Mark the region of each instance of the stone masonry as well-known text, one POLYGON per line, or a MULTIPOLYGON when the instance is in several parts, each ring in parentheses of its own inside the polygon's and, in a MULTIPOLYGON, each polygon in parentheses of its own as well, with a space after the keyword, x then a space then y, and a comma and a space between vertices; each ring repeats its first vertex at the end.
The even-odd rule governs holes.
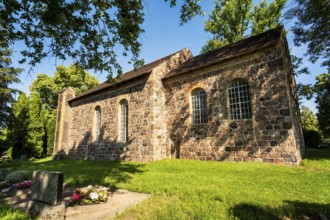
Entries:
POLYGON ((59 100, 54 156, 63 156, 75 159, 143 161, 152 161, 169 158, 227 161, 245 161, 279 163, 295 165, 300 162, 304 147, 294 78, 283 28, 277 28, 264 33, 207 53, 193 57, 188 49, 185 49, 122 75, 121 79, 115 85, 103 83, 77 96, 70 89, 64 90, 59 100), (248 82, 252 111, 252 119, 231 120, 229 114, 228 86, 235 79, 243 79, 248 82), (198 87, 207 93, 207 123, 194 125, 191 121, 191 92, 198 87), (120 119, 119 104, 125 98, 128 103, 128 141, 119 141, 119 125, 120 119), (101 110, 100 140, 93 138, 94 125, 94 115, 97 105, 101 110), (69 100, 62 97, 74 97, 69 100))

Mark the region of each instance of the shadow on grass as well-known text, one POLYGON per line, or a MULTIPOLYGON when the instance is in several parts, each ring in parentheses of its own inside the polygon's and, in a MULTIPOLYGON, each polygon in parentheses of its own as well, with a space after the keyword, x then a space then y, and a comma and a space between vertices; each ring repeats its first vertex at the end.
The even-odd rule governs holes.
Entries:
POLYGON ((103 161, 74 160, 60 160, 54 161, 38 162, 40 163, 32 162, 26 162, 22 163, 12 164, 15 170, 22 169, 32 171, 36 170, 51 171, 58 171, 64 173, 64 182, 69 186, 75 186, 80 187, 90 185, 100 185, 107 186, 113 188, 118 188, 118 184, 128 182, 132 179, 135 174, 144 172, 145 165, 140 163, 125 162, 103 161))
POLYGON ((305 153, 304 156, 305 159, 314 160, 320 160, 329 159, 330 161, 330 149, 326 149, 312 148, 307 148, 305 153))
POLYGON ((284 201, 284 205, 278 208, 264 207, 259 206, 254 204, 243 203, 235 206, 231 210, 235 218, 243 220, 248 219, 270 219, 268 220, 277 219, 304 219, 319 220, 330 219, 330 204, 326 204, 310 203, 298 201, 284 201))

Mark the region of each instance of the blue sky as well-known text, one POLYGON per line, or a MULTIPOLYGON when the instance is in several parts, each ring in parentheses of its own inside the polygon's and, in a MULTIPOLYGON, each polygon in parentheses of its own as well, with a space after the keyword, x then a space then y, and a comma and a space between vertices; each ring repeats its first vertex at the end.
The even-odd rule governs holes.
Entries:
MULTIPOLYGON (((202 46, 211 36, 204 31, 204 22, 208 19, 208 15, 213 7, 212 0, 202 0, 202 9, 206 12, 205 16, 197 16, 187 23, 182 26, 179 25, 180 7, 170 8, 168 2, 166 3, 162 0, 147 0, 145 8, 145 20, 143 26, 145 32, 140 37, 140 41, 142 45, 140 56, 148 63, 179 50, 187 47, 192 51, 193 55, 198 55, 202 46)), ((32 73, 28 74, 29 66, 25 65, 20 65, 16 62, 20 59, 19 49, 23 46, 20 44, 15 44, 13 50, 13 66, 26 69, 21 75, 21 83, 13 85, 14 87, 28 93, 28 88, 38 74, 43 73, 53 76, 56 68, 55 64, 54 59, 50 58, 45 59, 36 67, 32 73)), ((311 75, 304 75, 296 78, 296 82, 311 83, 315 82, 315 76, 326 71, 325 67, 321 69, 319 64, 313 65, 305 61, 305 65, 309 67, 312 73, 311 75)), ((293 46, 292 35, 289 31, 287 38, 292 53, 296 55, 303 55, 307 49, 303 46, 298 48, 293 46)), ((120 58, 118 61, 122 66, 124 72, 131 70, 132 66, 127 63, 127 59, 120 58)), ((309 101, 303 100, 302 104, 308 106, 313 112, 317 111, 313 100, 309 101)), ((106 77, 105 73, 102 74, 90 72, 101 82, 105 81, 106 77)), ((58 61, 56 64, 68 66, 72 63, 69 59, 65 61, 58 61)), ((293 22, 285 24, 285 29, 288 31, 293 22)))

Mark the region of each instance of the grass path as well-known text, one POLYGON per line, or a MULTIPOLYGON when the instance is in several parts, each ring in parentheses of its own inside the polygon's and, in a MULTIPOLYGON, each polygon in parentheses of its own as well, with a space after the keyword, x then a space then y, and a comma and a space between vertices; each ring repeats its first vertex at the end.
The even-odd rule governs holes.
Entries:
POLYGON ((1 166, 9 166, 15 169, 40 170, 54 170, 64 172, 65 182, 70 185, 81 186, 92 184, 98 184, 140 192, 152 194, 150 199, 118 216, 118 219, 244 219, 281 219, 286 216, 295 219, 301 219, 307 216, 313 219, 321 219, 321 215, 330 218, 330 150, 321 150, 309 150, 307 157, 299 167, 293 167, 260 163, 235 163, 177 160, 165 160, 149 163, 114 162, 106 161, 59 161, 41 160, 33 162, 14 162, 0 165, 1 166))

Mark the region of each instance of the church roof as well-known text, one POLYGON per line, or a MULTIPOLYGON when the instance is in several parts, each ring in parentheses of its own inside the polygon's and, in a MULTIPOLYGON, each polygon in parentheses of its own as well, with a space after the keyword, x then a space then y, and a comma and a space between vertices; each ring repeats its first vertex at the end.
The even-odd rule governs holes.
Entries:
POLYGON ((191 58, 186 61, 175 69, 174 69, 162 78, 167 79, 190 71, 210 65, 227 60, 241 56, 252 52, 270 47, 275 45, 279 43, 281 39, 282 34, 284 31, 283 26, 279 27, 254 36, 247 38, 214 50, 191 58))
POLYGON ((120 79, 114 79, 115 83, 106 83, 108 82, 101 83, 90 89, 78 95, 69 101, 70 102, 78 99, 92 94, 108 88, 113 87, 124 82, 137 78, 137 77, 146 75, 151 73, 152 69, 153 69, 163 62, 168 60, 174 55, 186 49, 181 50, 174 53, 152 62, 145 65, 141 67, 122 74, 120 79))
MULTIPOLYGON (((227 60, 234 58, 236 58, 249 53, 276 45, 280 42, 282 34, 284 33, 284 29, 282 25, 280 27, 267 31, 258 35, 253 36, 231 44, 225 46, 189 59, 163 77, 163 79, 169 78, 194 70, 210 65, 227 60)), ((115 86, 122 83, 151 73, 152 69, 153 69, 163 62, 168 60, 174 55, 186 49, 184 49, 174 53, 152 62, 141 67, 122 74, 120 79, 114 79, 116 83, 108 83, 104 82, 82 93, 69 101, 70 102, 78 99, 92 94, 115 86)))

